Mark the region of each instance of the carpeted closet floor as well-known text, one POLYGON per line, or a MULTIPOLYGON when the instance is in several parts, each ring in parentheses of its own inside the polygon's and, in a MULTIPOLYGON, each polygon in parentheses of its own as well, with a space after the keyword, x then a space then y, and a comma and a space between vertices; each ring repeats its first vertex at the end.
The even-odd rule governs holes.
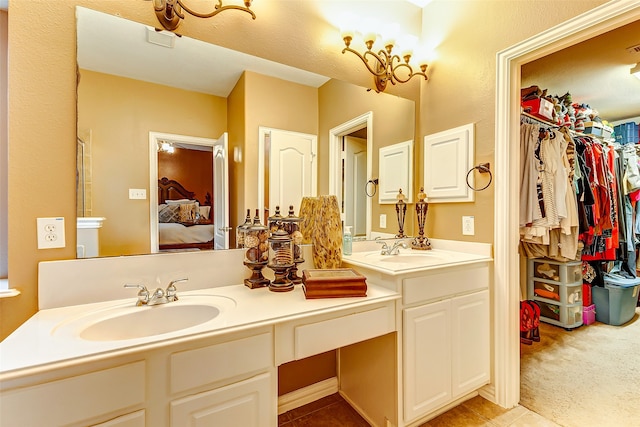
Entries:
POLYGON ((565 427, 577 427, 640 426, 640 308, 636 308, 636 313, 631 321, 621 326, 613 326, 598 322, 569 331, 541 322, 540 327, 541 341, 530 345, 521 345, 521 405, 565 427))

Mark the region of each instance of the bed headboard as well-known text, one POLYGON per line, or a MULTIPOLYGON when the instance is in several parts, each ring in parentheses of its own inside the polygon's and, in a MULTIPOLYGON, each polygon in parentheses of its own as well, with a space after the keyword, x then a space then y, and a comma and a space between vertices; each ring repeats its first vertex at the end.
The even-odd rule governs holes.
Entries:
MULTIPOLYGON (((163 204, 167 200, 190 199, 195 199, 195 193, 186 189, 177 181, 169 179, 166 176, 158 180, 158 203, 163 204)), ((209 192, 206 192, 204 203, 202 200, 197 200, 201 206, 212 206, 211 196, 209 192)))

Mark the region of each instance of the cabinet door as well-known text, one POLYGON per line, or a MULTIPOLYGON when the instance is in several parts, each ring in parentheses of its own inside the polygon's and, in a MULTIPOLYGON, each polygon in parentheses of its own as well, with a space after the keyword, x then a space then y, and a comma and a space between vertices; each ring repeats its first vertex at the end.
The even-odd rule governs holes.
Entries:
POLYGON ((269 373, 264 373, 247 380, 177 400, 171 403, 171 427, 178 427, 186 426, 195 427, 206 427, 210 426, 223 427, 268 427, 276 425, 275 407, 271 406, 271 377, 269 373))
POLYGON ((457 398, 482 386, 489 382, 490 359, 490 332, 489 291, 483 291, 459 297, 453 298, 451 302, 452 310, 452 352, 453 356, 452 363, 452 376, 453 398, 457 398))
POLYGON ((450 300, 430 304, 404 310, 404 344, 403 348, 404 370, 404 418, 406 422, 410 421, 449 401, 451 397, 451 323, 450 300))

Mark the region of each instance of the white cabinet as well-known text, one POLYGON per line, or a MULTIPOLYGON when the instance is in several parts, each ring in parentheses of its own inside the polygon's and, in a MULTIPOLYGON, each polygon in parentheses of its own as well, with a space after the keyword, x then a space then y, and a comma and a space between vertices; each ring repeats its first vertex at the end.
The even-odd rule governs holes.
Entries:
POLYGON ((452 397, 455 399, 488 383, 490 379, 490 315, 489 290, 451 299, 452 317, 452 397))
POLYGON ((272 402, 271 395, 271 376, 267 372, 255 377, 233 384, 177 400, 171 403, 171 427, 178 427, 184 426, 199 427, 215 426, 220 427, 269 427, 275 425, 275 417, 271 406, 272 402))
POLYGON ((404 420, 410 421, 426 414, 480 387, 489 382, 489 342, 490 338, 489 319, 489 296, 487 290, 473 293, 415 307, 404 310, 404 349, 404 420))
POLYGON ((450 343, 451 327, 451 313, 449 300, 404 310, 404 377, 405 381, 404 402, 404 420, 412 420, 434 408, 447 402, 451 399, 451 347, 450 343))
MULTIPOLYGON (((82 372, 75 372, 67 377, 52 380, 45 374, 35 376, 33 380, 24 380, 32 384, 25 387, 20 387, 20 381, 16 380, 14 388, 2 392, 0 396, 0 426, 33 426, 82 424, 87 425, 111 419, 115 423, 105 425, 118 425, 113 418, 118 415, 130 413, 134 409, 143 405, 145 400, 145 360, 122 365, 118 365, 105 369, 88 368, 82 372)), ((11 387, 12 381, 8 381, 4 386, 11 387)), ((121 424, 123 425, 141 425, 139 424, 121 424)))

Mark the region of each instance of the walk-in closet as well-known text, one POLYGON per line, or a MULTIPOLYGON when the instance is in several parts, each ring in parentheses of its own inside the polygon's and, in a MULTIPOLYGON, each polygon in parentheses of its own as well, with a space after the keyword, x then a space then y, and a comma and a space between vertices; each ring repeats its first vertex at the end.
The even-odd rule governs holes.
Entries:
POLYGON ((629 407, 629 401, 640 401, 640 371, 632 367, 640 365, 640 309, 636 308, 640 286, 638 250, 640 243, 640 132, 640 75, 635 79, 630 70, 640 62, 640 21, 636 21, 523 65, 521 69, 521 91, 520 142, 520 179, 520 208, 520 255, 521 381, 520 404, 564 426, 634 425, 638 423, 637 408, 629 407))

